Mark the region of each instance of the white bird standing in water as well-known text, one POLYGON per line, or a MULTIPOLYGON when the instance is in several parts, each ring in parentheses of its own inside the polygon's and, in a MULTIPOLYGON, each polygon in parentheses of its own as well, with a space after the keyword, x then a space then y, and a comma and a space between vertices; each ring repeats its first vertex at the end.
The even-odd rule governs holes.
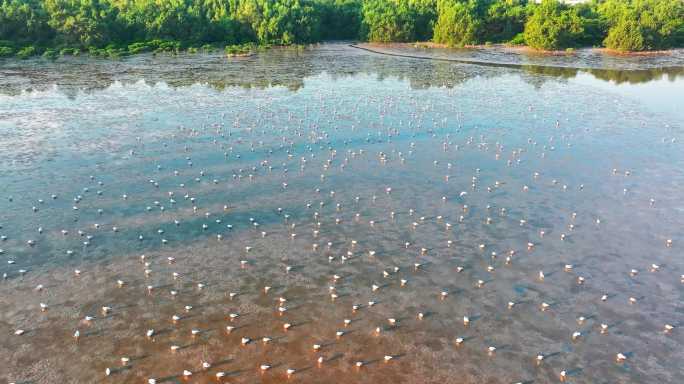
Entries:
MULTIPOLYGON (((216 342, 211 331, 218 322, 226 328, 223 337, 229 339, 232 347, 251 354, 254 347, 262 352, 267 353, 266 349, 280 348, 271 337, 261 335, 256 340, 262 340, 257 346, 249 337, 235 335, 244 325, 249 329, 256 326, 266 332, 276 326, 286 331, 295 325, 282 322, 291 316, 299 316, 298 304, 293 305, 282 296, 274 303, 267 295, 280 292, 299 292, 300 287, 312 288, 311 291, 326 294, 325 285, 330 285, 327 292, 334 303, 312 300, 316 293, 304 293, 301 300, 305 312, 317 313, 322 311, 330 315, 330 323, 339 325, 341 319, 345 329, 336 331, 338 340, 335 353, 358 349, 367 335, 356 336, 356 322, 364 326, 369 319, 372 325, 369 327, 378 337, 387 330, 388 338, 378 338, 378 342, 391 342, 397 336, 392 331, 402 332, 405 320, 408 328, 419 325, 427 337, 433 336, 440 318, 449 314, 450 299, 442 303, 445 315, 437 312, 433 320, 430 303, 434 304, 435 298, 446 299, 453 287, 466 287, 474 281, 477 288, 487 288, 476 292, 479 294, 486 294, 490 304, 507 297, 500 288, 513 286, 517 293, 519 285, 523 291, 530 280, 536 280, 529 273, 538 269, 538 281, 543 282, 546 276, 558 284, 531 284, 538 287, 544 285, 545 289, 528 301, 516 296, 508 302, 508 320, 512 326, 524 322, 525 303, 546 299, 558 301, 541 302, 539 308, 543 311, 556 307, 561 317, 569 307, 565 306, 569 302, 578 305, 572 309, 585 314, 576 320, 579 325, 594 317, 586 314, 593 310, 600 310, 600 317, 612 311, 613 305, 620 306, 620 301, 597 305, 596 298, 606 302, 611 295, 608 292, 625 293, 624 281, 610 273, 600 274, 606 267, 593 261, 594 255, 582 256, 584 259, 577 261, 579 269, 594 268, 587 272, 587 289, 581 289, 577 285, 585 283, 584 276, 559 277, 549 272, 561 265, 567 274, 574 273, 574 265, 558 263, 558 258, 538 257, 527 253, 516 259, 517 266, 511 265, 515 252, 505 253, 505 267, 497 262, 500 255, 493 248, 497 235, 487 232, 499 226, 507 226, 511 233, 510 239, 534 239, 536 230, 539 236, 539 243, 527 242, 528 252, 545 251, 548 246, 554 256, 554 249, 561 246, 553 233, 559 228, 567 228, 567 234, 559 233, 561 240, 566 240, 562 247, 591 244, 591 239, 611 243, 609 228, 598 230, 596 226, 587 231, 582 227, 583 222, 576 221, 577 215, 573 211, 570 223, 554 220, 555 215, 544 210, 529 209, 533 204, 562 197, 556 193, 573 193, 563 181, 555 179, 550 183, 555 186, 562 185, 564 192, 539 181, 542 172, 546 175, 557 173, 559 165, 547 160, 540 161, 553 152, 559 140, 567 144, 570 152, 571 139, 575 136, 563 128, 559 131, 560 138, 548 137, 548 141, 537 146, 537 141, 530 137, 528 144, 511 150, 507 167, 475 169, 475 175, 454 171, 444 172, 442 165, 446 162, 447 169, 459 168, 459 164, 467 165, 479 160, 480 152, 492 154, 495 160, 507 157, 503 144, 497 140, 504 140, 510 135, 491 129, 474 127, 480 138, 460 136, 462 124, 460 111, 457 116, 458 127, 446 124, 446 115, 456 113, 452 108, 443 108, 440 100, 407 98, 402 92, 385 97, 370 97, 354 104, 352 108, 343 100, 324 92, 310 104, 298 109, 286 108, 287 121, 277 114, 281 112, 268 95, 266 102, 255 107, 254 111, 235 111, 233 125, 224 112, 220 121, 210 121, 210 116, 194 122, 192 128, 178 127, 169 139, 162 133, 160 140, 139 138, 134 151, 129 151, 136 161, 127 165, 134 166, 140 161, 157 161, 159 164, 150 164, 149 184, 140 186, 140 202, 137 196, 121 195, 129 207, 120 214, 125 217, 117 223, 119 227, 111 225, 118 217, 106 218, 117 209, 98 209, 94 200, 99 204, 108 204, 102 187, 93 187, 94 175, 89 184, 76 187, 77 192, 84 193, 75 198, 73 204, 66 204, 60 213, 60 202, 50 204, 40 200, 32 210, 35 214, 29 214, 36 223, 28 223, 27 227, 34 228, 39 224, 40 241, 20 239, 17 242, 0 234, 0 241, 8 241, 7 253, 12 257, 7 261, 10 266, 25 267, 31 258, 21 259, 22 253, 15 255, 13 246, 18 243, 19 252, 41 250, 44 245, 50 249, 54 247, 62 254, 77 241, 83 245, 82 258, 97 256, 102 251, 94 246, 98 238, 111 243, 107 250, 135 237, 141 241, 135 244, 149 250, 153 246, 147 242, 153 234, 170 239, 184 237, 178 248, 155 248, 148 251, 150 257, 140 256, 143 274, 127 275, 128 264, 115 262, 104 267, 97 274, 84 274, 82 279, 61 280, 57 272, 48 286, 38 285, 35 292, 26 292, 35 296, 26 300, 34 310, 37 302, 42 312, 48 311, 48 303, 53 305, 54 297, 82 290, 90 290, 87 295, 75 295, 73 307, 80 306, 80 313, 92 310, 91 302, 103 302, 106 296, 115 309, 116 316, 107 316, 113 310, 108 306, 101 307, 103 319, 96 332, 87 332, 87 344, 102 342, 98 332, 106 333, 110 322, 131 322, 142 307, 145 319, 168 321, 168 313, 172 313, 171 320, 176 325, 170 330, 172 335, 196 338, 189 349, 191 352, 195 345, 205 349, 216 342), (380 183, 385 195, 373 193, 377 186, 372 183, 381 179, 382 171, 387 178, 395 171, 392 166, 409 167, 413 163, 431 165, 421 170, 427 184, 447 181, 451 184, 467 181, 473 187, 471 192, 461 191, 457 199, 453 199, 454 190, 434 191, 436 195, 423 194, 421 188, 411 189, 405 195, 401 185, 389 187, 386 182, 380 183), (282 208, 277 208, 277 217, 285 220, 272 225, 270 211, 259 225, 256 216, 243 221, 240 216, 249 212, 251 214, 270 209, 266 201, 250 192, 258 182, 265 191, 274 186, 282 194, 279 201, 271 201, 280 205, 285 202, 295 207, 306 206, 307 214, 286 214, 282 208), (229 310, 249 312, 250 322, 243 322, 236 311, 222 318, 219 303, 213 300, 215 283, 225 274, 225 284, 245 288, 238 300, 238 292, 227 293, 234 308, 229 310), (359 131, 367 135, 367 144, 375 145, 382 142, 389 153, 382 152, 376 157, 364 160, 364 149, 346 147, 341 161, 336 156, 340 137, 344 146, 355 144, 353 140, 343 138, 359 131), (368 308, 383 303, 368 311, 367 317, 358 316, 362 305, 348 303, 346 297, 358 300, 357 289, 361 285, 361 292, 370 279, 378 279, 381 270, 385 284, 371 282, 371 291, 384 301, 368 300, 368 308), (426 133, 426 142, 441 145, 444 152, 432 150, 419 153, 412 141, 409 145, 409 153, 399 152, 402 141, 393 142, 397 135, 419 137, 426 133), (197 236, 201 224, 202 229, 211 232, 214 227, 222 233, 210 233, 223 243, 208 243, 207 247, 194 247, 191 251, 184 250, 197 236), (520 185, 527 183, 534 186, 523 185, 524 195, 532 200, 522 202, 523 205, 514 210, 511 204, 517 196, 500 194, 506 191, 508 183, 499 181, 513 177, 515 193, 520 193, 520 185), (89 212, 103 218, 98 219, 102 224, 87 224, 87 230, 78 230, 77 224, 67 225, 58 213, 74 215, 74 223, 91 219, 89 212), (351 169, 359 172, 354 177, 370 177, 370 183, 345 183, 340 172, 351 169), (233 205, 215 201, 221 192, 214 185, 225 185, 231 196, 245 201, 236 201, 233 205), (380 122, 368 124, 363 119, 367 105, 380 110, 380 122), (155 294, 162 286, 171 291, 171 297, 196 305, 182 305, 185 311, 183 317, 176 314, 181 306, 178 301, 171 301, 167 295, 155 294), (185 152, 184 169, 167 170, 173 162, 184 159, 173 156, 176 150, 185 152), (222 231, 217 228, 230 216, 248 229, 228 224, 222 231), (168 204, 158 197, 159 188, 180 189, 182 192, 167 191, 168 204), (183 217, 208 222, 189 225, 187 229, 180 226, 183 217), (401 214, 409 201, 420 201, 418 208, 408 210, 408 218, 401 214), (413 265, 413 270, 399 272, 398 266, 393 269, 384 263, 397 263, 401 265, 413 265), (310 159, 322 159, 322 171, 310 170, 310 159), (137 295, 127 287, 147 287, 148 295, 137 295), (533 181, 529 180, 530 169, 526 163, 545 168, 533 173, 533 181), (491 280, 476 280, 483 265, 491 280), (241 159, 239 151, 245 150, 258 158, 243 158, 238 164, 234 160, 241 159), (348 245, 346 234, 355 237, 348 249, 337 249, 338 244, 348 245), (240 262, 240 268, 224 268, 223 261, 240 262), (320 269, 315 259, 328 260, 328 270, 320 269), (418 323, 403 319, 406 313, 416 313, 418 323), (219 216, 210 212, 212 205, 224 206, 219 216), (127 237, 124 228, 137 222, 137 228, 127 237), (356 193, 367 193, 372 198, 365 204, 356 193), (108 283, 102 290, 92 288, 101 279, 108 283), (370 167, 363 161, 380 161, 381 168, 370 167), (251 184, 250 189, 239 189, 248 176, 251 184), (191 160, 190 152, 201 149, 202 155, 191 160), (299 165, 297 179, 287 169, 299 165), (549 222, 545 230, 535 228, 537 222, 549 222), (211 157, 212 149, 219 150, 221 161, 211 157), (192 164, 209 169, 199 171, 199 176, 194 173, 192 164), (254 308, 270 305, 272 311, 267 313, 254 308), (404 297, 396 297, 397 279, 404 297), (334 272, 332 283, 316 276, 328 276, 334 272), (176 210, 177 219, 167 217, 168 211, 176 210), (528 175, 519 179, 515 167, 523 167, 520 174, 528 175), (455 233, 445 231, 457 230, 464 235, 455 240, 455 233), (347 211, 346 204, 352 199, 354 210, 347 211), (378 319, 386 319, 388 325, 378 326, 378 319), (344 301, 343 307, 324 308, 344 301), (49 234, 53 231, 57 234, 59 244, 49 234), (454 285, 446 284, 446 279, 454 277, 454 285), (294 232, 297 227, 306 229, 298 235, 294 232), (362 227, 362 215, 370 227, 362 227), (312 235, 316 242, 300 238, 312 235), (399 114, 408 114, 408 124, 399 114), (407 252, 396 252, 403 244, 407 252), (290 264, 295 257, 297 259, 297 268, 290 264), (261 227, 268 227, 268 239, 261 227), (182 180, 170 181, 171 174, 182 180), (45 219, 43 215, 52 215, 54 209, 54 218, 45 219), (87 231, 97 232, 97 237, 90 236, 87 231), (589 283, 589 276, 600 276, 589 283), (352 315, 345 314, 351 304, 352 315), (285 278, 280 281, 273 280, 273 276, 285 278), (340 121, 349 119, 349 127, 340 121), (474 253, 466 247, 474 244, 474 253), (437 290, 437 287, 449 287, 449 290, 437 290), (423 125, 432 120, 431 128, 423 125), (480 185, 495 180, 493 185, 480 185), (176 201, 176 194, 185 195, 176 201), (510 214, 501 205, 508 205, 510 214), (94 195, 89 189, 99 189, 94 195), (513 217, 517 213, 527 218, 513 217), (205 199, 211 204, 203 207, 205 199), (412 275, 410 287, 407 276, 412 275), (120 278, 114 286, 112 279, 120 278), (460 151, 455 158, 452 151, 460 151), (400 324, 402 329, 391 329, 400 324), (166 212, 163 205, 170 204, 166 212), (384 222, 379 218, 392 218, 384 222), (454 271, 461 274, 452 277, 454 271), (270 128, 276 136, 271 137, 270 128), (358 257, 366 252, 367 257, 358 257), (207 337, 198 337, 206 332, 207 337), (245 167, 234 171, 234 167, 245 167), (547 275, 540 268, 547 269, 547 275), (240 345, 234 337, 240 338, 240 345), (185 143, 182 135, 187 135, 185 143), (159 209, 159 217, 154 212, 159 209), (464 204, 467 198, 470 205, 464 204), (117 294, 108 295, 116 290, 117 294), (596 282, 596 290, 592 286, 596 282), (306 247, 306 253, 301 252, 306 247)), ((634 279, 628 279, 629 293, 635 296, 628 299, 634 305, 640 296, 639 289, 649 289, 651 284, 662 284, 665 289, 676 283, 669 272, 671 265, 648 265, 641 256, 626 253, 624 257, 638 258, 629 262, 637 266, 642 263, 648 270, 661 273, 653 279, 650 276, 638 276, 638 270, 632 269, 629 274, 634 279)), ((163 366, 170 357, 153 354, 155 348, 151 342, 144 345, 143 353, 152 359, 135 370, 146 367, 163 366)), ((19 277, 30 283, 28 291, 37 283, 22 269, 18 270, 18 279, 14 281, 15 269, 8 270, 4 275, 7 284, 16 284, 17 292, 23 292, 19 277)), ((609 203, 586 220, 601 225, 601 220, 609 221, 620 217, 609 203), (606 218, 595 218, 598 213, 605 214, 606 218)), ((47 320, 47 316, 56 332, 61 325, 61 304, 39 318, 47 320)), ((591 210, 591 204, 599 204, 601 196, 588 194, 584 200, 575 200, 579 212, 591 210)), ((484 327, 497 330, 491 327, 497 321, 488 317, 477 321, 463 316, 464 327, 476 327, 482 322, 484 327)), ((642 309, 635 305, 622 314, 622 319, 610 319, 618 324, 620 321, 634 321, 635 311, 642 309)), ((182 376, 189 380, 193 378, 208 380, 203 374, 208 372, 182 370, 182 376)), ((288 364, 287 357, 277 365, 284 367, 284 373, 289 377, 300 372, 288 364)), ((371 369, 375 360, 350 360, 358 368, 371 369)), ((22 343, 31 343, 34 332, 15 329, 16 336, 24 335, 22 343)), ((146 337, 154 342, 157 336, 170 331, 147 330, 146 337)), ((418 378, 419 381, 434 381, 435 377, 440 377, 440 370, 418 378)), ((93 326, 91 323, 95 317, 87 316, 79 323, 79 327, 93 326)), ((288 342, 304 340, 306 335, 288 334, 288 342)), ((664 328, 654 330, 670 334, 676 327, 665 323, 664 328)), ((385 363, 396 360, 399 355, 381 354, 385 363)), ((539 352, 536 357, 537 365, 551 358, 539 352)), ((579 330, 571 333, 573 342, 585 337, 579 330)), ((628 360, 629 353, 615 355, 617 363, 628 360)), ((553 321, 554 313, 544 315, 537 322, 553 321)), ((225 372, 214 373, 218 382, 228 378, 225 372)), ((560 371, 560 379, 563 381, 575 371, 560 371)), ((270 364, 261 364, 258 368, 262 373, 272 368, 270 364)), ((458 347, 470 339, 462 337, 454 339, 458 347)), ((487 354, 494 356, 497 346, 487 346, 487 354)), ((668 214, 659 208, 648 208, 660 216, 668 214)), ((580 349, 574 355, 580 360, 588 354, 580 349)), ((566 333, 573 330, 562 326, 557 334, 562 340, 564 327, 566 333)), ((120 372, 116 369, 105 368, 106 376, 120 372)), ((326 359, 323 356, 314 356, 320 367, 326 359)), ((186 349, 177 345, 170 346, 173 353, 186 349)), ((78 256, 79 252, 69 249, 67 252, 68 257, 78 256)), ((318 354, 323 347, 313 343, 313 352, 318 354)), ((94 159, 98 169, 110 166, 94 159)), ((209 361, 202 361, 203 370, 211 369, 209 361)), ((600 324, 600 332, 606 334, 608 324, 600 324)), ((656 297, 643 300, 648 303, 665 299, 656 297)), ((665 240, 665 247, 673 248, 672 239, 665 240)), ((77 328, 72 336, 77 340, 82 336, 77 328)), ((660 358, 661 352, 657 347, 653 352, 655 358, 660 358)), ((165 381, 164 379, 147 379, 150 384, 165 381)), ((121 358, 121 365, 128 366, 129 358, 121 358)), ((140 376, 153 372, 130 372, 140 376)), ((468 295, 453 298, 454 300, 468 299, 468 295)), ((613 170, 617 180, 623 174, 613 170)), ((497 341, 511 341, 492 335, 497 341)), ((546 136, 547 130, 533 133, 546 136)), ((545 111, 545 118, 553 114, 553 111, 545 111)), ((158 322, 151 322, 149 326, 159 327, 158 322)), ((622 190, 627 185, 612 185, 622 190)), ((80 270, 73 271, 75 276, 81 276, 80 270)), ((444 90, 445 95, 452 95, 453 91, 444 90)), ((379 372, 394 377, 392 372, 379 372)), ((558 251, 564 255, 572 250, 558 251)), ((122 247, 121 252, 127 252, 128 247, 122 247)), ((684 284, 684 275, 680 276, 680 282, 684 284)), ((529 113, 537 113, 530 106, 529 113)), ((471 304, 463 304, 472 311, 471 304)), ((40 323, 36 333, 41 334, 40 323)), ((559 121, 556 122, 556 129, 560 129, 559 121)), ((625 333, 622 338, 633 337, 625 333)), ((162 244, 168 244, 166 239, 162 239, 162 244)), ((33 207, 29 201, 25 207, 33 207)), ((97 373, 102 374, 100 364, 97 373)), ((630 171, 625 171, 624 175, 629 175, 630 171)), ((578 186, 582 192, 584 185, 578 186)), ((615 267, 619 275, 620 267, 615 267)), ((650 200, 652 206, 656 200, 650 200)), ((10 308, 12 314, 16 308, 10 308)), ((118 181, 125 182, 125 177, 118 181)))

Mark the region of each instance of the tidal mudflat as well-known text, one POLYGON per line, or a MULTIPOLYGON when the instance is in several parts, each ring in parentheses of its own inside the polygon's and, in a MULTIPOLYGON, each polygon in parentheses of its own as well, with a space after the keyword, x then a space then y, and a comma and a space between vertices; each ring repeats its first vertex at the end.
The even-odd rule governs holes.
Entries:
POLYGON ((325 44, 302 51, 277 49, 246 58, 227 59, 218 55, 136 56, 116 61, 88 58, 0 62, 0 322, 0 383, 279 383, 684 383, 684 305, 684 235, 684 165, 681 63, 674 56, 665 71, 651 65, 615 70, 593 63, 594 72, 554 66, 489 66, 378 55, 339 44, 325 44))

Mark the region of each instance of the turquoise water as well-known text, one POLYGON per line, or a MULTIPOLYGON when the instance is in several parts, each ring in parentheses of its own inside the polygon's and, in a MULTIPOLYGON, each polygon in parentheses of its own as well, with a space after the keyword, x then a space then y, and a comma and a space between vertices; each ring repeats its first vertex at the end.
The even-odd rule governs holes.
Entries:
POLYGON ((684 157, 680 106, 684 96, 680 69, 658 71, 650 64, 633 72, 566 68, 495 67, 384 56, 330 43, 302 51, 276 50, 245 59, 227 59, 218 55, 138 56, 116 61, 82 58, 1 62, 0 93, 0 267, 0 357, 9 363, 0 368, 0 380, 19 383, 106 382, 182 382, 184 369, 193 372, 191 382, 216 382, 219 371, 227 382, 281 382, 293 368, 292 382, 445 382, 466 383, 559 382, 563 370, 571 383, 681 383, 682 265, 684 157))

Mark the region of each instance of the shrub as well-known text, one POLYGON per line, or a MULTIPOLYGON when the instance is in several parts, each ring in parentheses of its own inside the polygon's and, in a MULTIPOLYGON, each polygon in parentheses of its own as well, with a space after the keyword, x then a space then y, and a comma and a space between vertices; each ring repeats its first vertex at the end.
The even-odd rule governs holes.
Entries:
POLYGON ((469 2, 467 3, 454 0, 439 0, 437 4, 438 10, 438 17, 434 32, 434 38, 435 42, 445 44, 451 46, 462 46, 470 44, 476 44, 478 41, 479 32, 481 25, 481 21, 477 18, 475 8, 475 2, 469 2))
POLYGON ((532 14, 526 23, 524 33, 526 43, 533 48, 544 50, 556 50, 566 48, 575 45, 577 40, 583 32, 582 20, 573 8, 569 8, 560 3, 556 0, 543 0, 541 4, 535 7, 532 14))
POLYGON ((135 43, 129 44, 127 48, 128 52, 132 54, 137 54, 139 53, 152 51, 153 49, 149 42, 137 42, 135 43))
POLYGON ((255 45, 251 44, 244 44, 242 45, 230 45, 225 47, 225 53, 229 56, 237 56, 248 55, 254 52, 255 45))
POLYGON ((28 58, 28 57, 36 55, 37 51, 35 47, 33 46, 28 46, 21 48, 17 53, 17 57, 24 59, 28 58))
POLYGON ((523 32, 516 34, 509 42, 510 44, 515 45, 524 45, 525 43, 525 37, 523 32))
POLYGON ((58 57, 58 53, 56 50, 52 49, 48 49, 43 52, 42 57, 53 60, 57 58, 58 57))
POLYGON ((645 49, 645 41, 643 33, 643 30, 634 18, 627 17, 623 17, 617 25, 610 29, 608 35, 604 41, 604 44, 609 48, 622 51, 640 51, 645 49))
POLYGON ((80 54, 80 49, 78 48, 67 47, 60 49, 59 54, 60 56, 64 56, 71 55, 75 56, 80 54))
POLYGON ((14 53, 14 49, 8 46, 0 46, 0 57, 9 57, 13 55, 14 53))

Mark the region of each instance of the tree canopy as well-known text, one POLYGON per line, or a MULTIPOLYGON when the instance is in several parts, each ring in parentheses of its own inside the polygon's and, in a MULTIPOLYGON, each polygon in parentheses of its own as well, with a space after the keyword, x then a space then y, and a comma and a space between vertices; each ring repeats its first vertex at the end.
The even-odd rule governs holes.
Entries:
POLYGON ((477 15, 477 5, 475 0, 465 2, 454 0, 438 0, 438 19, 434 31, 434 41, 452 46, 462 46, 470 44, 476 44, 481 33, 480 32, 482 25, 481 19, 477 15))
POLYGON ((577 5, 567 5, 556 0, 544 0, 539 4, 531 0, 0 0, 0 56, 44 54, 52 57, 55 53, 70 54, 86 51, 113 55, 151 51, 173 51, 211 46, 264 45, 302 44, 335 39, 357 39, 376 42, 397 42, 432 41, 450 46, 490 43, 526 44, 536 49, 553 50, 583 46, 599 46, 626 51, 665 49, 684 46, 684 0, 597 0, 577 5))
POLYGON ((530 46, 537 49, 550 50, 555 50, 572 46, 574 43, 583 32, 583 20, 578 14, 575 8, 566 6, 554 0, 543 0, 540 6, 534 9, 525 26, 524 32, 525 42, 530 46))

